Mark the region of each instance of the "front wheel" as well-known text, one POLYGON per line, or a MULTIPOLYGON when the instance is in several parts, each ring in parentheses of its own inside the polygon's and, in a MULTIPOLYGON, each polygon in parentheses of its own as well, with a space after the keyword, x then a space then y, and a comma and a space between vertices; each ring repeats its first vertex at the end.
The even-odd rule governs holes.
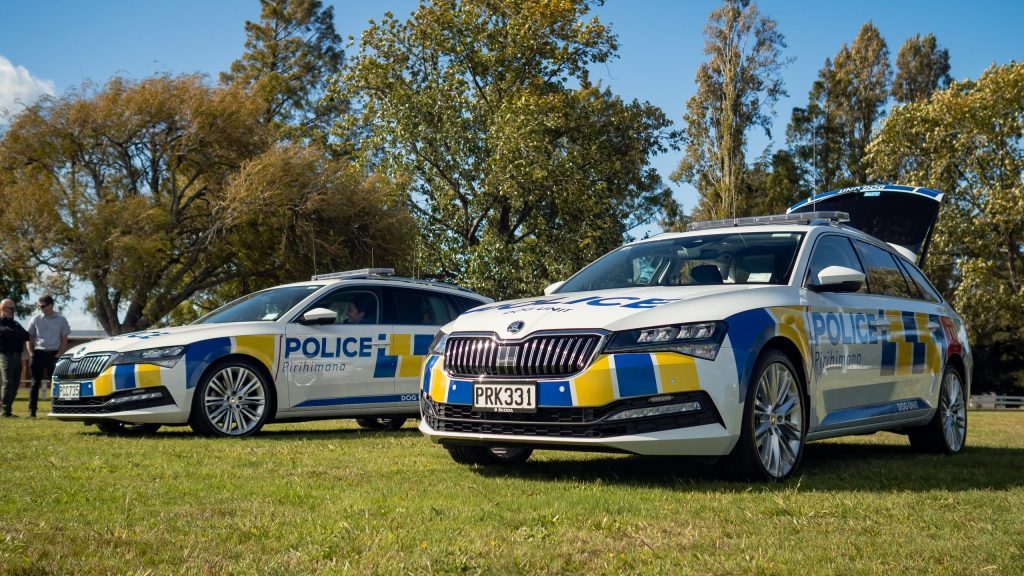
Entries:
POLYGON ((528 448, 504 447, 459 446, 447 448, 450 457, 457 463, 468 465, 517 465, 526 462, 532 454, 533 450, 528 448))
POLYGON ((198 433, 203 435, 241 437, 256 434, 263 426, 269 416, 269 383, 254 365, 244 360, 234 360, 217 365, 206 374, 196 389, 189 424, 198 433))
POLYGON ((144 435, 155 433, 161 428, 161 424, 133 423, 128 423, 116 421, 109 421, 105 422, 97 422, 95 426, 102 432, 109 435, 119 435, 123 436, 144 435))
POLYGON ((967 422, 966 397, 962 378, 956 368, 949 366, 944 371, 939 398, 939 405, 934 416, 926 425, 912 431, 908 434, 911 445, 915 450, 932 453, 956 454, 962 451, 966 443, 967 422))
POLYGON ((740 437, 728 460, 734 472, 745 478, 756 480, 781 481, 789 477, 800 465, 804 451, 806 424, 805 419, 806 409, 802 383, 794 366, 788 356, 777 350, 769 350, 760 357, 753 373, 747 391, 740 437))

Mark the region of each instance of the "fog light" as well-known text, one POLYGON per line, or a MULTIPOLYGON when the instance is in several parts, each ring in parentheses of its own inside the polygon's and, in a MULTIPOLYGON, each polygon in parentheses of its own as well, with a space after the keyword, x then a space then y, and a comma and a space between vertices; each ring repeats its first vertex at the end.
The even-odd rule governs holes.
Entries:
POLYGON ((701 402, 690 402, 631 409, 618 412, 609 417, 607 421, 613 421, 637 418, 641 418, 696 411, 702 410, 701 402))

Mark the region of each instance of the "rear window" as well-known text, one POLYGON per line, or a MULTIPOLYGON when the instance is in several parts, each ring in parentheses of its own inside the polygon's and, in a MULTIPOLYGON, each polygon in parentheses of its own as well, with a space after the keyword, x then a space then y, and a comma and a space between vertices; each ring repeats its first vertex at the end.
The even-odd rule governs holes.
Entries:
POLYGON ((438 326, 446 324, 454 318, 444 295, 445 294, 419 290, 394 288, 392 293, 395 300, 396 312, 396 324, 405 325, 434 325, 438 326))
POLYGON ((921 299, 936 303, 941 302, 941 297, 919 269, 915 266, 907 262, 901 262, 901 264, 920 294, 921 299))
POLYGON ((900 267, 892 254, 876 246, 860 241, 854 241, 866 270, 870 293, 875 294, 905 298, 913 298, 914 294, 909 285, 900 267))

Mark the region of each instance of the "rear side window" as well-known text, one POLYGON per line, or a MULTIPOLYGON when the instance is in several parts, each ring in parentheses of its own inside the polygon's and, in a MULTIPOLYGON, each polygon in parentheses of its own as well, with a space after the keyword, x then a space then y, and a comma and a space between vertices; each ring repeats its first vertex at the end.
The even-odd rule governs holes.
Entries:
POLYGON ((452 320, 453 316, 444 294, 418 290, 394 288, 392 292, 395 301, 396 313, 396 324, 405 325, 425 325, 440 326, 446 324, 452 320))
POLYGON ((452 299, 456 305, 457 313, 461 314, 468 310, 484 304, 482 301, 460 296, 451 296, 452 299))
MULTIPOLYGON (((864 272, 851 244, 847 238, 835 234, 822 236, 815 245, 808 269, 806 284, 819 284, 818 274, 827 267, 838 266, 849 268, 860 272, 864 272)), ((863 283, 858 292, 867 293, 867 286, 863 283)))
POLYGON ((901 268, 892 254, 876 246, 860 241, 855 241, 857 249, 865 266, 870 292, 874 294, 905 298, 914 298, 914 293, 909 286, 901 268))
POLYGON ((917 267, 907 262, 901 262, 901 264, 915 286, 921 295, 921 299, 937 303, 942 300, 938 293, 917 267))

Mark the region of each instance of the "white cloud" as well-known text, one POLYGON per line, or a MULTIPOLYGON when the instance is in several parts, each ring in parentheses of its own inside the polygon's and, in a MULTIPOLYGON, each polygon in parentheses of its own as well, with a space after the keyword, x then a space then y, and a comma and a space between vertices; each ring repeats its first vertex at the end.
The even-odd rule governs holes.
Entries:
POLYGON ((56 87, 52 81, 36 78, 24 66, 17 66, 0 54, 0 123, 4 122, 6 115, 13 115, 42 95, 53 95, 56 87))

